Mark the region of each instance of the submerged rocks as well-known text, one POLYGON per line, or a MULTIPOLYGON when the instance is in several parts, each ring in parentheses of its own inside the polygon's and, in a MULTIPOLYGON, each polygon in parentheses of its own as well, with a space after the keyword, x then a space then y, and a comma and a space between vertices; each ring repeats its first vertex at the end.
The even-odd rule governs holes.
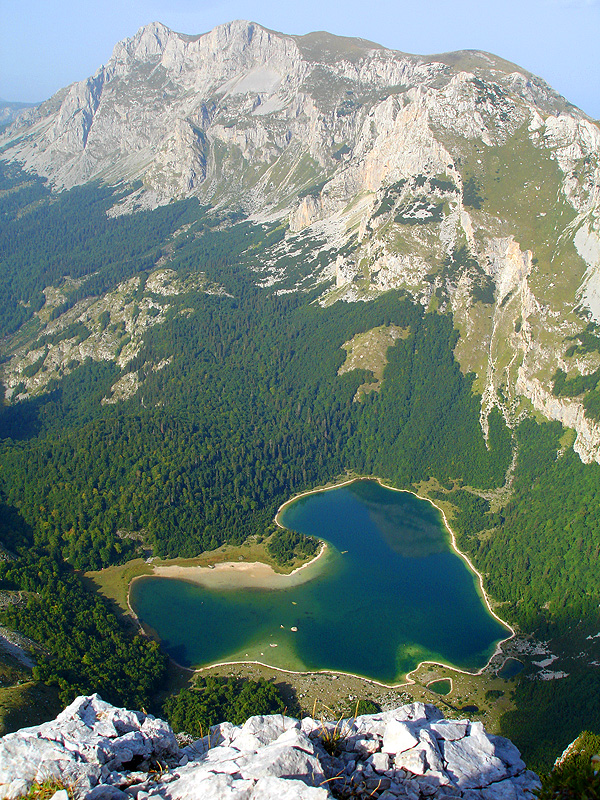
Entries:
POLYGON ((96 695, 78 698, 53 721, 0 738, 0 798, 15 798, 25 793, 33 782, 55 777, 72 786, 77 800, 145 800, 150 797, 171 800, 322 800, 329 798, 379 798, 383 800, 434 798, 463 798, 467 800, 530 800, 540 781, 527 769, 514 745, 504 738, 487 734, 480 722, 446 720, 435 707, 417 702, 391 711, 344 720, 337 724, 310 719, 298 720, 280 715, 251 717, 242 727, 224 723, 213 727, 209 735, 180 749, 168 724, 147 714, 113 707, 96 695))

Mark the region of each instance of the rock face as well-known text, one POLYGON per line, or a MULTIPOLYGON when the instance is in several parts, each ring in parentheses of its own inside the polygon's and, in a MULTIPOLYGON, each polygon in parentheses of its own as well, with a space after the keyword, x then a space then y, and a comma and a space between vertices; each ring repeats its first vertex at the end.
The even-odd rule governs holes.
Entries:
POLYGON ((545 122, 540 115, 562 112, 569 106, 542 81, 493 56, 473 51, 428 59, 389 50, 373 43, 320 34, 297 37, 269 31, 254 23, 236 20, 197 37, 179 34, 156 22, 141 28, 135 36, 117 44, 108 63, 86 80, 71 85, 22 117, 6 136, 4 158, 15 159, 61 186, 71 186, 99 178, 111 183, 142 178, 146 203, 151 205, 193 193, 210 202, 232 201, 248 209, 261 210, 281 204, 297 206, 297 192, 317 179, 326 178, 322 202, 302 201, 292 226, 299 227, 341 211, 359 192, 372 192, 407 175, 459 172, 439 130, 448 129, 465 139, 483 139, 489 146, 504 141, 534 114, 542 128, 551 125, 550 142, 561 154, 566 170, 596 144, 597 131, 576 109, 574 119, 545 122), (479 85, 482 71, 499 82, 493 92, 479 85), (236 185, 227 186, 232 175, 236 185))
MULTIPOLYGON (((367 300, 390 288, 402 289, 428 308, 452 313, 461 338, 456 350, 463 371, 476 373, 484 432, 490 410, 497 406, 511 425, 533 408, 574 427, 581 459, 600 462, 600 424, 586 415, 581 400, 553 400, 552 377, 558 367, 569 373, 589 374, 600 366, 600 345, 579 356, 570 354, 569 342, 589 324, 600 324, 600 128, 552 90, 542 80, 497 57, 476 50, 425 57, 393 51, 367 41, 317 33, 299 37, 276 33, 251 22, 235 21, 198 36, 182 35, 154 22, 115 47, 110 60, 88 79, 65 88, 39 107, 24 112, 0 139, 1 157, 47 177, 59 189, 98 179, 110 184, 129 183, 133 188, 110 212, 119 215, 194 195, 211 207, 239 210, 260 222, 277 219, 287 228, 285 239, 266 253, 256 268, 259 285, 289 291, 287 269, 294 252, 330 248, 331 259, 297 281, 296 290, 323 283, 322 302, 367 300)), ((33 365, 19 358, 1 376, 10 389, 25 383, 24 392, 45 390, 37 381, 23 382, 21 373, 33 365)))
POLYGON ((242 727, 224 723, 211 728, 209 735, 180 749, 175 736, 166 722, 142 713, 113 707, 96 695, 78 698, 53 721, 0 738, 0 798, 16 798, 35 781, 55 776, 73 787, 77 798, 123 800, 152 797, 179 800, 325 800, 329 798, 411 798, 463 798, 467 800, 529 800, 540 783, 525 767, 516 748, 504 738, 487 734, 480 722, 446 720, 434 706, 415 703, 388 712, 331 723, 307 718, 301 721, 280 715, 250 718, 242 727))

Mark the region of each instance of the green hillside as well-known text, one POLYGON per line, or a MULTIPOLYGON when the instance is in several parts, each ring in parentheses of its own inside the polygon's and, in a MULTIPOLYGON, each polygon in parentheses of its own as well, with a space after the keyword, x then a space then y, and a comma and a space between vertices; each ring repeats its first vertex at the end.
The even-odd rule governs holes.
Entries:
MULTIPOLYGON (((5 169, 0 200, 0 304, 5 340, 4 358, 16 352, 44 353, 31 362, 31 377, 43 376, 50 347, 72 348, 61 374, 0 411, 0 489, 4 512, 0 544, 17 558, 0 563, 3 589, 27 592, 27 601, 1 612, 3 620, 45 647, 33 676, 59 689, 63 703, 79 693, 101 690, 109 701, 137 704, 148 702, 164 680, 164 661, 152 643, 133 635, 81 581, 79 572, 125 562, 146 549, 159 556, 190 556, 267 531, 277 507, 295 493, 351 473, 378 476, 400 489, 436 479, 436 497, 452 505, 459 546, 472 558, 502 616, 523 631, 552 642, 571 676, 548 687, 524 676, 517 691, 517 710, 504 723, 515 743, 542 765, 568 742, 573 726, 562 717, 549 725, 545 709, 575 702, 580 726, 600 731, 596 667, 597 645, 585 638, 597 632, 599 595, 595 565, 600 551, 599 465, 583 465, 559 424, 525 420, 511 431, 498 411, 491 411, 487 442, 480 426, 481 397, 473 390, 474 374, 463 374, 453 352, 459 339, 451 316, 428 311, 397 289, 383 292, 369 302, 318 304, 319 290, 285 293, 261 285, 253 269, 282 242, 283 228, 207 211, 193 199, 127 217, 106 217, 116 193, 108 188, 89 186, 50 196, 44 184, 5 169), (374 380, 372 369, 339 370, 346 359, 344 344, 369 330, 405 330, 387 350, 379 390, 357 395, 359 387, 374 380), (99 296, 112 296, 112 304, 83 324, 78 317, 49 334, 47 322, 90 305, 99 296), (165 294, 147 289, 160 259, 166 259, 179 289, 165 294), (132 339, 122 308, 139 305, 138 350, 122 365, 117 360, 132 339), (119 402, 106 402, 116 381, 135 373, 134 391, 119 402), (97 343, 105 333, 121 344, 112 358, 97 343), (48 310, 48 285, 61 289, 63 300, 48 310), (114 291, 134 278, 128 295, 114 291), (586 642, 585 658, 576 658, 580 642, 586 642), (519 713, 530 721, 515 726, 519 713), (515 474, 509 469, 516 449, 515 474)), ((308 271, 300 253, 289 252, 289 270, 308 271)), ((313 242, 312 259, 321 257, 313 242)))

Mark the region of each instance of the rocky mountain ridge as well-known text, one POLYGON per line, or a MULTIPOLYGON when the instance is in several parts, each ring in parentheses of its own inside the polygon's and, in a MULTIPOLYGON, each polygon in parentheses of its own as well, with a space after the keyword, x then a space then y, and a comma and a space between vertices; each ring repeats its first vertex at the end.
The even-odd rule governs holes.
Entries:
MULTIPOLYGON (((194 191, 213 204, 221 198, 257 211, 275 205, 274 200, 295 202, 295 195, 323 171, 346 174, 325 195, 329 202, 351 199, 358 189, 376 191, 397 172, 413 172, 415 159, 443 171, 452 158, 431 139, 427 126, 452 122, 455 133, 492 144, 522 123, 526 115, 515 105, 516 98, 543 113, 555 113, 569 106, 541 81, 488 54, 474 52, 427 58, 399 53, 368 42, 320 34, 294 37, 272 32, 252 23, 237 20, 198 37, 178 34, 157 22, 144 27, 133 37, 117 44, 108 63, 90 78, 67 87, 35 109, 8 133, 5 154, 66 188, 97 178, 109 181, 143 179, 147 203, 163 202, 194 191), (277 186, 272 175, 244 175, 227 197, 221 184, 234 165, 225 154, 220 165, 216 150, 229 148, 255 171, 272 173, 274 161, 285 153, 289 164, 279 164, 279 171, 293 172, 294 151, 300 147, 314 163, 307 166, 306 176, 284 174, 287 187, 277 186), (392 134, 401 163, 380 165, 377 151, 392 134), (478 85, 477 73, 491 74, 504 85, 492 93, 478 85), (498 101, 504 112, 494 131, 486 118, 498 101), (469 115, 475 94, 482 105, 477 113, 469 115), (403 147, 396 134, 405 130, 410 147, 403 147), (405 105, 411 107, 407 118, 398 117, 405 105), (461 62, 468 62, 472 72, 460 70, 461 62), (347 165, 358 160, 359 173, 347 165)), ((572 109, 579 122, 587 123, 582 113, 572 109)))
MULTIPOLYGON (((58 189, 96 180, 133 186, 110 213, 121 214, 191 196, 218 209, 236 209, 259 223, 273 220, 285 228, 285 238, 265 251, 255 269, 259 285, 281 292, 322 285, 322 302, 367 300, 390 288, 403 289, 429 309, 452 313, 461 336, 455 351, 463 370, 477 374, 475 387, 482 395, 481 421, 486 432, 488 412, 497 406, 511 425, 533 409, 576 430, 575 448, 584 461, 600 460, 600 424, 583 395, 559 396, 552 389, 557 368, 572 376, 593 374, 600 365, 600 347, 570 347, 585 330, 598 339, 600 316, 600 128, 536 77, 493 55, 471 51, 423 58, 393 51, 372 43, 319 33, 298 37, 274 33, 254 23, 236 21, 199 36, 181 35, 156 22, 116 46, 108 63, 87 80, 71 85, 25 115, 1 138, 2 157, 48 178, 58 189), (327 253, 325 261, 290 285, 289 258, 300 250, 327 253)), ((8 387, 17 387, 32 364, 18 357, 2 374, 8 387)), ((25 381, 25 392, 44 390, 25 381)))
POLYGON ((144 713, 111 706, 96 695, 78 698, 51 722, 12 733, 0 739, 0 798, 17 798, 35 782, 55 778, 72 787, 76 798, 121 800, 155 798, 219 800, 326 800, 330 798, 380 798, 384 800, 427 798, 477 800, 532 800, 539 782, 534 773, 527 771, 516 747, 509 740, 486 733, 482 723, 465 720, 447 720, 433 705, 414 703, 387 712, 334 722, 306 718, 301 721, 282 715, 250 717, 241 727, 225 722, 211 728, 206 737, 180 746, 168 724, 144 713))
POLYGON ((37 104, 31 103, 10 102, 0 99, 0 130, 15 122, 21 115, 27 112, 27 110, 35 106, 37 104))

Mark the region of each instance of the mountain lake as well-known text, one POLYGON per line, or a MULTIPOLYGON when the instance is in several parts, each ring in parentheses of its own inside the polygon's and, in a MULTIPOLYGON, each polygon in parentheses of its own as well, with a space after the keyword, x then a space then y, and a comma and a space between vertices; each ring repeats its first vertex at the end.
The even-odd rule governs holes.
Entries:
POLYGON ((130 589, 130 602, 141 622, 159 637, 166 652, 182 666, 198 667, 219 662, 255 661, 290 670, 329 670, 360 675, 385 683, 399 682, 424 659, 472 671, 482 668, 492 655, 498 642, 512 633, 487 608, 476 575, 454 549, 442 514, 434 505, 408 492, 387 489, 374 480, 361 479, 345 485, 300 496, 284 506, 277 517, 282 526, 324 539, 329 544, 324 555, 293 576, 288 586, 279 579, 278 588, 240 588, 233 585, 216 589, 179 579, 149 576, 136 579, 130 589))

